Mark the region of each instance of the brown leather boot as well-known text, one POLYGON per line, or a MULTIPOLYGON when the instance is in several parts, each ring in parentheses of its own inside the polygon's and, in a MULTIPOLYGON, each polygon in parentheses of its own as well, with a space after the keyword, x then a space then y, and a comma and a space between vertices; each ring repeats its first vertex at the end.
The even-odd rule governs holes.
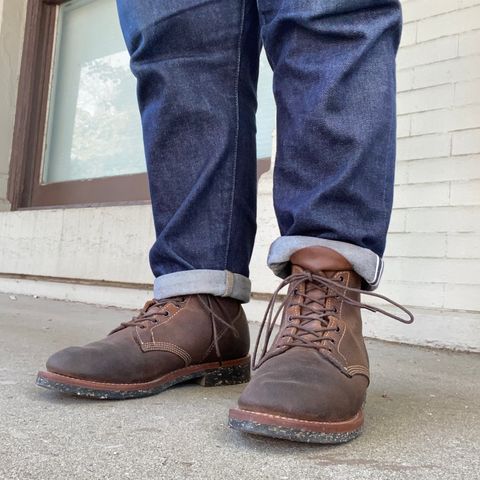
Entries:
MULTIPOLYGON (((361 278, 354 272, 350 263, 341 255, 327 247, 308 247, 298 251, 291 257, 292 273, 280 285, 272 297, 264 319, 254 355, 255 360, 262 330, 266 328, 265 343, 251 381, 242 394, 238 402, 238 408, 230 410, 229 425, 235 429, 256 434, 304 442, 321 443, 342 443, 357 437, 361 432, 364 419, 362 410, 369 381, 369 363, 362 333, 360 306, 384 313, 408 324, 414 320, 409 311, 393 303, 409 315, 409 320, 404 320, 383 310, 360 303, 361 278), (287 296, 273 316, 273 307, 278 293, 284 285, 289 285, 287 296), (276 318, 283 312, 280 329, 270 348, 268 346, 276 318)), ((377 297, 386 298, 369 292, 362 292, 377 297)))
POLYGON ((80 347, 70 347, 56 353, 47 360, 47 371, 38 372, 37 385, 74 395, 106 399, 122 399, 147 396, 159 393, 173 385, 195 379, 203 386, 213 386, 243 383, 248 381, 250 376, 249 339, 248 325, 241 303, 234 299, 202 294, 148 301, 138 316, 122 324, 102 340, 80 347))

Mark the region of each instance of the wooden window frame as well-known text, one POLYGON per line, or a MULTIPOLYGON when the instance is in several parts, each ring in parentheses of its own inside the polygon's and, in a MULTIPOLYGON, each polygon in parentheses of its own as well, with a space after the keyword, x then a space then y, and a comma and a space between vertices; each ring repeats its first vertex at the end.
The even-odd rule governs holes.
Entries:
MULTIPOLYGON (((44 184, 40 182, 43 157, 51 79, 55 52, 55 41, 59 6, 69 0, 28 0, 24 40, 18 91, 7 195, 12 210, 25 209, 107 205, 137 204, 150 203, 147 174, 143 173, 59 182, 44 184)), ((257 160, 257 178, 270 169, 270 157, 257 160)))

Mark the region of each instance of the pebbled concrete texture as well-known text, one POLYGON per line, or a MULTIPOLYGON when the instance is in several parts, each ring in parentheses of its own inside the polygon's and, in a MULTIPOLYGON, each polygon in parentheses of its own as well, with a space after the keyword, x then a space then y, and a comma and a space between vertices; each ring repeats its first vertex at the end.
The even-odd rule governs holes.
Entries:
MULTIPOLYGON (((243 386, 205 388, 193 383, 176 387, 159 395, 143 399, 123 401, 94 401, 66 397, 34 386, 35 375, 50 353, 65 346, 84 343, 99 338, 120 322, 131 317, 131 311, 49 300, 0 294, 0 479, 105 479, 128 478, 159 479, 400 479, 411 478, 434 479, 480 479, 480 355, 434 350, 372 341, 368 342, 373 377, 367 401, 365 433, 357 440, 342 446, 318 446, 297 444, 243 435, 228 429, 226 425, 228 408, 234 405, 243 386)), ((253 336, 259 325, 252 324, 253 336)))

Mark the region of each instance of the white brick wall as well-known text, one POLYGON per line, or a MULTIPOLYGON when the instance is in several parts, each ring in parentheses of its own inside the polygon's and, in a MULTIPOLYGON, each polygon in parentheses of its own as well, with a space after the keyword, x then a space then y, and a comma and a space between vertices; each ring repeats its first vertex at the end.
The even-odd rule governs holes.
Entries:
MULTIPOLYGON (((404 26, 397 64, 398 106, 396 193, 387 247, 384 279, 380 291, 410 306, 480 311, 480 0, 403 0, 404 26)), ((270 292, 278 282, 264 265, 270 241, 278 235, 271 200, 271 176, 267 175, 260 181, 259 212, 259 228, 252 266, 253 289, 257 292, 270 292)))
POLYGON ((410 305, 438 308, 480 311, 480 38, 480 0, 403 0, 404 32, 398 58, 398 157, 394 209, 387 248, 384 280, 381 290, 410 305))

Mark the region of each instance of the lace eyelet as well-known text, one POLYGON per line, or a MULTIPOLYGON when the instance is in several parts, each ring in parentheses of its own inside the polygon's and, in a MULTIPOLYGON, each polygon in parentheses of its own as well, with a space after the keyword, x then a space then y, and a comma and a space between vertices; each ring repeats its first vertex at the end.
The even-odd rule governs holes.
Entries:
POLYGON ((340 326, 339 328, 337 325, 336 332, 340 332, 340 326))
POLYGON ((170 312, 168 311, 166 311, 162 314, 165 316, 169 316, 170 314, 170 312))
POLYGON ((336 307, 334 307, 333 311, 334 313, 338 313, 338 311, 336 307))
POLYGON ((344 278, 342 275, 338 278, 339 282, 343 283, 344 282, 344 278))

